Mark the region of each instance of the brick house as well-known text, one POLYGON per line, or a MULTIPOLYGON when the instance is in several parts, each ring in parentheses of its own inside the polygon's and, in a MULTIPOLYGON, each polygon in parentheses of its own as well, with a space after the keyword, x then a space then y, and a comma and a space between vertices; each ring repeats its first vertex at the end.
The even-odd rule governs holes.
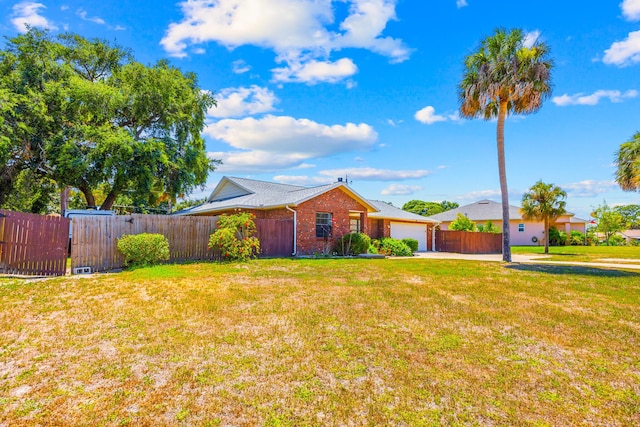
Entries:
POLYGON ((334 239, 350 232, 363 232, 373 238, 402 236, 418 238, 421 250, 430 249, 430 233, 436 221, 406 212, 382 202, 371 201, 364 198, 343 182, 311 187, 298 186, 224 176, 204 204, 175 213, 179 215, 211 215, 232 214, 241 211, 253 213, 256 217, 261 240, 284 239, 291 242, 290 249, 275 250, 268 255, 307 255, 329 252, 333 246, 334 239))

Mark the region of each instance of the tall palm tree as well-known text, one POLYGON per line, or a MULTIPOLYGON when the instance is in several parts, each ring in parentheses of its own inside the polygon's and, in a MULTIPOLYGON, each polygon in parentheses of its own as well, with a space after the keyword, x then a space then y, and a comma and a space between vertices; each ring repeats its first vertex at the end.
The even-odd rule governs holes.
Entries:
POLYGON ((548 254, 549 240, 549 226, 550 222, 556 219, 567 211, 565 209, 566 203, 564 200, 567 196, 566 192, 559 187, 552 184, 546 184, 540 180, 533 185, 523 197, 521 211, 524 219, 529 220, 542 220, 544 224, 545 242, 545 254, 548 254))
POLYGON ((617 167, 616 180, 620 187, 625 191, 640 191, 640 132, 636 132, 633 136, 631 140, 621 144, 620 148, 616 154, 616 161, 617 167))
POLYGON ((503 260, 511 263, 508 192, 504 151, 504 122, 508 114, 528 114, 536 112, 542 105, 543 101, 551 95, 551 69, 553 64, 549 57, 549 49, 547 45, 537 40, 530 43, 526 34, 520 29, 509 30, 497 29, 493 35, 483 39, 478 50, 466 57, 464 74, 458 88, 461 116, 468 118, 480 117, 486 120, 497 118, 497 140, 498 162, 503 214, 503 260))

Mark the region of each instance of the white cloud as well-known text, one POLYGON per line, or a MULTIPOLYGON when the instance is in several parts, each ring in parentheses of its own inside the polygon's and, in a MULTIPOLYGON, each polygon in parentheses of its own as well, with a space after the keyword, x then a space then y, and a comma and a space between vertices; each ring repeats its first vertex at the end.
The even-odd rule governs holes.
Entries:
POLYGON ((254 85, 250 87, 230 88, 221 90, 219 93, 214 95, 217 101, 217 106, 209 109, 207 113, 209 117, 222 118, 241 117, 251 115, 275 111, 274 104, 279 101, 273 92, 266 88, 254 85))
POLYGON ((290 61, 288 66, 279 68, 272 69, 274 81, 287 82, 301 82, 311 84, 322 82, 336 83, 355 74, 358 69, 351 59, 347 58, 343 58, 335 62, 311 60, 306 62, 290 61))
POLYGON ((581 198, 585 198, 594 197, 600 194, 606 193, 606 192, 618 189, 618 184, 614 181, 605 181, 586 180, 578 182, 565 184, 561 185, 561 188, 566 191, 570 197, 581 198))
POLYGON ((210 153, 210 157, 222 159, 225 165, 219 167, 221 171, 270 171, 302 166, 307 160, 332 156, 337 154, 370 149, 374 146, 378 135, 372 127, 366 124, 325 125, 306 119, 298 119, 287 116, 267 115, 261 118, 224 119, 208 125, 203 132, 207 136, 224 142, 237 150, 230 152, 220 152, 210 153))
POLYGON ((336 177, 332 178, 328 177, 320 177, 298 176, 278 175, 273 177, 273 180, 280 183, 285 184, 304 186, 312 186, 329 184, 337 181, 336 177))
POLYGON ((640 31, 630 32, 626 40, 614 42, 609 49, 606 50, 603 60, 604 64, 610 64, 620 66, 625 66, 640 62, 640 31))
POLYGON ((634 90, 629 90, 624 93, 618 90, 598 90, 592 94, 586 95, 580 93, 572 95, 564 94, 560 96, 553 97, 552 102, 558 106, 581 105, 597 105, 602 98, 607 98, 612 102, 621 102, 626 98, 634 98, 638 96, 638 91, 634 90))
POLYGON ((332 177, 347 176, 351 180, 374 181, 395 181, 413 179, 419 179, 431 174, 431 172, 427 170, 397 170, 368 168, 347 168, 343 169, 321 170, 318 174, 323 176, 332 177))
POLYGON ((414 194, 419 191, 423 190, 423 186, 413 186, 407 185, 391 184, 386 188, 380 191, 382 195, 410 195, 414 194))
POLYGON ((56 30, 58 28, 46 18, 40 14, 40 9, 46 9, 45 5, 41 3, 25 1, 27 2, 20 2, 13 6, 12 18, 11 21, 17 31, 23 32, 27 32, 27 26, 56 30))
POLYGON ((460 119, 459 113, 457 111, 451 114, 445 115, 439 115, 435 114, 435 108, 431 106, 427 106, 422 109, 416 112, 414 116, 416 120, 420 121, 422 123, 429 125, 439 122, 450 121, 459 121, 460 119))
POLYGON ((456 0, 456 7, 459 9, 467 6, 468 5, 466 0, 456 0))
POLYGON ((633 21, 640 20, 640 0, 624 0, 621 5, 622 10, 624 15, 627 20, 633 21))
MULTIPOLYGON (((350 181, 400 181, 404 180, 422 178, 432 173, 426 170, 396 170, 369 168, 347 168, 341 169, 322 170, 318 172, 316 176, 299 176, 279 175, 274 177, 275 181, 289 184, 304 185, 318 185, 336 182, 339 177, 348 179, 350 181)), ((403 186, 405 192, 410 188, 413 192, 421 190, 423 187, 392 184, 388 188, 400 191, 403 186)), ((410 194, 412 193, 401 193, 403 194, 410 194)))
POLYGON ((524 46, 529 48, 533 46, 540 37, 541 33, 539 30, 533 30, 535 31, 528 32, 525 36, 523 43, 524 46))
MULTIPOLYGON (((472 191, 460 196, 454 197, 455 200, 464 201, 468 201, 472 202, 481 200, 485 199, 494 200, 500 200, 501 196, 501 190, 480 190, 478 191, 472 191)), ((521 193, 519 196, 521 197, 521 193)))
POLYGON ((233 72, 237 74, 242 74, 247 72, 250 71, 251 67, 244 62, 246 61, 241 60, 237 60, 233 62, 233 72))
POLYGON ((78 9, 76 13, 81 19, 87 21, 95 23, 101 25, 106 25, 105 21, 101 18, 97 17, 87 17, 87 13, 86 11, 82 9, 78 9))
POLYGON ((126 27, 120 25, 116 25, 113 29, 116 31, 122 31, 126 30, 126 27))
POLYGON ((353 48, 365 49, 388 57, 391 62, 402 62, 410 56, 411 50, 399 39, 383 36, 387 23, 396 19, 395 10, 396 0, 248 0, 240 2, 236 0, 188 0, 180 3, 184 17, 180 22, 170 24, 161 43, 169 56, 184 57, 188 45, 215 42, 230 49, 243 45, 252 45, 274 50, 277 55, 276 61, 287 66, 275 69, 279 79, 286 81, 335 81, 354 74, 357 69, 350 59, 344 58, 337 61, 329 61, 331 53, 342 49, 353 48), (335 22, 334 3, 348 3, 348 16, 341 22, 335 22), (322 80, 321 76, 327 76, 328 80, 322 80))

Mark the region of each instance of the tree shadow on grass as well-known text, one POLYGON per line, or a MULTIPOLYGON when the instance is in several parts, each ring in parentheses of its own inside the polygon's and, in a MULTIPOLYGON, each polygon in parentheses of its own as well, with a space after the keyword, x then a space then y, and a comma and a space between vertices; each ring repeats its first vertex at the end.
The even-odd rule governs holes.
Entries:
POLYGON ((636 277, 640 276, 640 272, 634 272, 616 269, 601 267, 591 267, 579 266, 561 265, 539 264, 516 264, 518 263, 505 266, 505 268, 514 270, 561 275, 559 274, 572 275, 607 277, 636 277))

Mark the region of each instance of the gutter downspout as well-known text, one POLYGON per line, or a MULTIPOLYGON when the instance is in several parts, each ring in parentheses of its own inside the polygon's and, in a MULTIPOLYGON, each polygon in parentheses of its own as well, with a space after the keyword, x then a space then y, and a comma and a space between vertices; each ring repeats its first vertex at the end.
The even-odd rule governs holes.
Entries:
POLYGON ((432 224, 432 252, 436 252, 436 224, 432 224))
POLYGON ((293 232, 293 251, 292 256, 296 256, 297 252, 297 211, 293 209, 292 209, 287 205, 285 205, 285 209, 289 210, 289 211, 293 212, 294 219, 293 232))

